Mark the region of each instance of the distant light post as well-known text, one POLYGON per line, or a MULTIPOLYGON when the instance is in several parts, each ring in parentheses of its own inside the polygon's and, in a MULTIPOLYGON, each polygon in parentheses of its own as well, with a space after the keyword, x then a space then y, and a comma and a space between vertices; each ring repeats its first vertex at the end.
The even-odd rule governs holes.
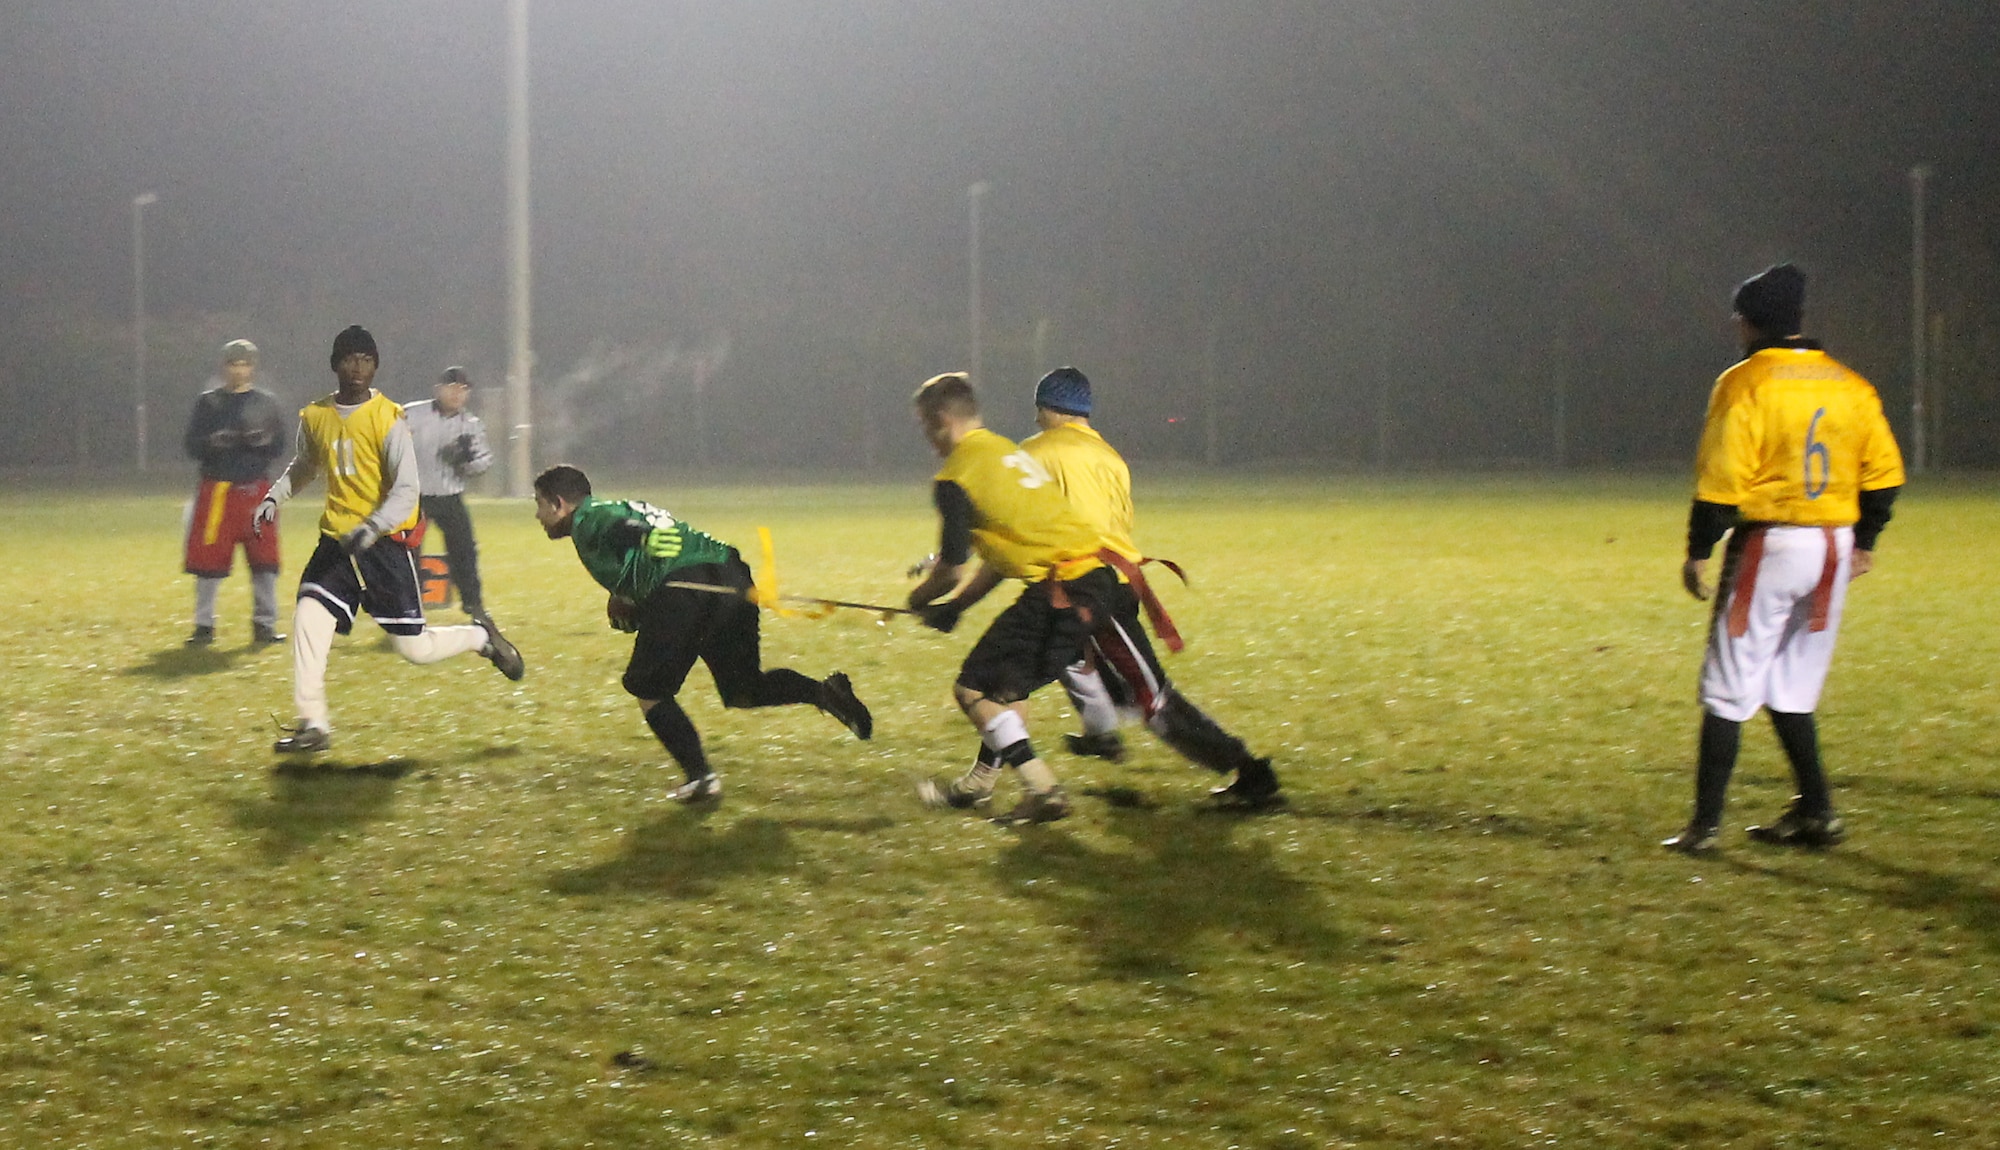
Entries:
POLYGON ((508 144, 507 148, 509 311, 510 356, 507 393, 511 425, 508 493, 516 498, 530 495, 532 479, 532 384, 531 301, 528 104, 528 0, 511 0, 509 7, 508 144))
POLYGON ((1926 343, 1925 193, 1927 181, 1933 173, 1929 165, 1919 163, 1909 170, 1912 196, 1911 276, 1912 280, 1911 315, 1911 368, 1912 472, 1922 475, 1927 470, 1926 343))
POLYGON ((982 382, 982 328, 980 228, 982 200, 990 190, 990 185, 983 180, 970 186, 967 191, 969 215, 969 291, 968 298, 969 320, 969 375, 975 385, 982 382))
POLYGON ((159 201, 155 193, 147 192, 132 197, 133 262, 134 276, 134 395, 136 438, 136 469, 143 474, 147 469, 146 331, 147 322, 144 283, 144 255, 143 216, 144 208, 159 201))

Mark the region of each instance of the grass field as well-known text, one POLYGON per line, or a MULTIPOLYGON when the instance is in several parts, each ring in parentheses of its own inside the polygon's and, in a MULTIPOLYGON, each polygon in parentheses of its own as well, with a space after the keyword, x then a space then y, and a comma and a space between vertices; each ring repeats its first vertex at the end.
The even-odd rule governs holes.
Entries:
MULTIPOLYGON (((964 765, 972 747, 946 686, 989 607, 950 637, 850 613, 822 622, 765 618, 766 659, 817 674, 847 669, 878 717, 867 745, 811 709, 725 713, 699 670, 684 695, 729 789, 719 810, 684 811, 662 797, 673 776, 618 684, 625 648, 569 546, 543 540, 522 503, 477 503, 492 606, 530 661, 518 685, 475 658, 410 667, 365 624, 333 654, 336 747, 322 770, 274 771, 272 716, 290 719, 289 657, 246 650, 248 581, 227 583, 219 646, 184 652, 191 583, 178 572, 178 498, 13 491, 0 507, 0 1146, 665 1147, 2000 1146, 2000 687, 2000 490, 1990 483, 1927 484, 1906 495, 1874 573, 1856 585, 1821 727, 1851 842, 1823 855, 1754 847, 1740 829, 1781 809, 1790 786, 1768 729, 1748 730, 1721 857, 1691 861, 1656 848, 1687 817, 1703 610, 1676 583, 1686 495, 1680 480, 1152 479, 1140 476, 1147 549, 1187 563, 1195 585, 1166 592, 1192 647, 1169 665, 1185 691, 1281 766, 1290 811, 1245 819, 1196 812, 1209 780, 1142 735, 1123 767, 1061 755, 1067 708, 1054 690, 1036 702, 1037 740, 1082 801, 1070 821, 1015 832, 917 807, 912 781, 964 765)), ((738 542, 770 525, 790 591, 892 600, 934 531, 921 484, 690 488, 625 485, 738 542)), ((313 528, 297 513, 285 523, 288 598, 313 528)))

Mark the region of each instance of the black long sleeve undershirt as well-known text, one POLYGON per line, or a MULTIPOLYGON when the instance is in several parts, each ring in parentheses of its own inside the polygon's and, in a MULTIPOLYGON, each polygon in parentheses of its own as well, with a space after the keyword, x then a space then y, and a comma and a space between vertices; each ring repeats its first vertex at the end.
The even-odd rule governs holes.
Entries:
POLYGON ((1735 506, 1704 501, 1697 499, 1692 502, 1689 515, 1687 537, 1687 558, 1691 560, 1705 560, 1711 556, 1715 544, 1738 522, 1738 510, 1735 506))
MULTIPOLYGON (((1738 509, 1734 506, 1695 500, 1690 507, 1687 538, 1687 557, 1692 560, 1704 560, 1710 557, 1715 545, 1738 521, 1738 509)), ((1873 552, 1880 534, 1893 517, 1893 505, 1900 491, 1900 486, 1859 492, 1859 517, 1854 527, 1855 548, 1873 552)))
POLYGON ((941 519, 941 532, 937 560, 942 564, 957 566, 968 562, 971 552, 971 534, 975 516, 974 507, 968 495, 957 483, 947 480, 940 480, 934 483, 933 499, 941 519))
POLYGON ((1900 485, 1871 491, 1865 490, 1859 493, 1859 518, 1854 528, 1855 547, 1861 550, 1873 551, 1880 534, 1892 518, 1894 502, 1900 491, 1900 485))

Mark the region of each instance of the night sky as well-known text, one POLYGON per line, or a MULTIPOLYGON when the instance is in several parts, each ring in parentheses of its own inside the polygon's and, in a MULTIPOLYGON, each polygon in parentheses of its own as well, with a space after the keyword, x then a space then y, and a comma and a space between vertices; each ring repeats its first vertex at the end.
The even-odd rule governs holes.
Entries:
MULTIPOLYGON (((904 403, 922 377, 967 365, 968 187, 981 181, 985 383, 994 424, 1019 433, 1038 372, 1071 361, 1097 380, 1102 428, 1138 458, 1204 458, 1236 463, 1304 461, 1338 467, 1614 466, 1685 464, 1710 380, 1733 358, 1727 300, 1734 281, 1782 258, 1813 276, 1807 328, 1878 383, 1903 433, 1909 391, 1911 165, 1931 163, 1929 292, 1943 341, 1936 351, 1946 464, 1994 466, 2000 421, 2000 149, 2000 20, 1990 3, 1612 3, 1553 0, 1260 3, 1037 0, 674 3, 540 0, 531 19, 535 330, 544 457, 726 467, 891 465, 922 458, 904 403), (717 362, 698 412, 691 363, 717 362)), ((158 192, 146 214, 153 437, 170 445, 224 338, 243 334, 263 345, 272 386, 291 402, 327 389, 330 337, 358 321, 382 340, 386 392, 420 399, 445 363, 467 363, 497 402, 506 365, 504 2, 9 0, 0 41, 0 384, 15 415, 0 467, 112 465, 131 438, 132 196, 158 192)))

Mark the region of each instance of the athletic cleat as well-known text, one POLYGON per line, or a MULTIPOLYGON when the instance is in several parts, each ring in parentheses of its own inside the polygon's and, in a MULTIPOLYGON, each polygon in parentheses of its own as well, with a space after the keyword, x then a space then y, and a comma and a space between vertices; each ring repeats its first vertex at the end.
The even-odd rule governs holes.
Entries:
POLYGON ((213 626, 207 625, 196 625, 190 635, 184 642, 184 646, 191 647, 204 647, 212 645, 215 640, 215 630, 213 626))
POLYGON ((822 681, 819 707, 839 720, 860 740, 869 740, 872 736, 872 716, 868 708, 856 696, 848 676, 841 672, 835 672, 822 681))
POLYGON ((1844 822, 1830 811, 1823 815, 1804 815, 1794 803, 1775 823, 1768 826, 1754 826, 1747 828, 1747 835, 1754 841, 1770 845, 1803 847, 1819 849, 1834 846, 1845 839, 1844 822))
POLYGON ((1666 849, 1689 855, 1701 855, 1714 852, 1719 846, 1719 828, 1712 826, 1704 826, 1691 822, 1678 834, 1662 841, 1660 845, 1666 849))
POLYGON ((262 647, 286 642, 287 636, 276 631, 274 625, 261 623, 253 623, 252 645, 262 647))
POLYGON ((925 778, 916 785, 920 800, 927 809, 938 810, 948 809, 965 810, 989 805, 992 798, 991 790, 979 791, 965 785, 962 779, 953 779, 942 783, 925 778))
POLYGON ((505 638, 490 617, 483 617, 477 620, 487 636, 486 648, 481 652, 508 680, 519 681, 525 676, 525 661, 517 647, 505 638))
POLYGON ((1269 758, 1258 758, 1250 761, 1237 770, 1235 778, 1230 784, 1211 790, 1210 797, 1216 810, 1253 811, 1273 809, 1287 803, 1269 758))
POLYGON ((691 778, 678 787, 669 792, 669 798, 686 805, 719 800, 722 793, 719 777, 713 771, 691 778))
POLYGON ((1116 730, 1096 734, 1065 734, 1064 738, 1068 751, 1077 756, 1101 758, 1114 763, 1123 762, 1126 753, 1122 737, 1116 730))
POLYGON ((1003 815, 995 816, 991 821, 1004 826, 1018 826, 1056 821, 1069 816, 1071 808, 1066 793, 1059 784, 1046 792, 1029 792, 1024 794, 1015 807, 1003 815))
POLYGON ((323 752, 331 747, 330 733, 323 728, 308 725, 302 721, 296 728, 287 728, 288 733, 274 743, 273 752, 283 754, 303 754, 323 752))

